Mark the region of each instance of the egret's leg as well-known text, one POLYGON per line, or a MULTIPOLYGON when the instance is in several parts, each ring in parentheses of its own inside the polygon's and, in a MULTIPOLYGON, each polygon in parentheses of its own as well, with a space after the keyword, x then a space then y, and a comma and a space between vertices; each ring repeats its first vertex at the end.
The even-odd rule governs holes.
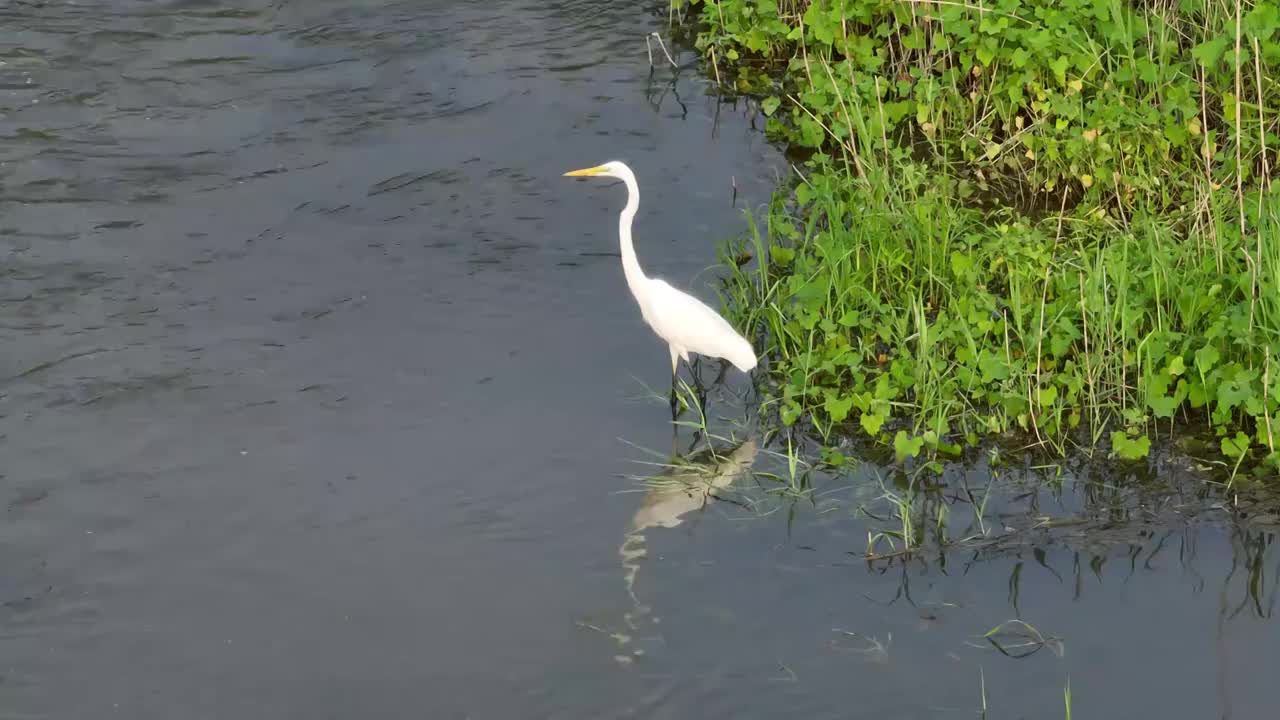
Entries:
POLYGON ((703 356, 697 355, 690 365, 691 374, 694 380, 694 391, 699 404, 700 412, 705 413, 707 392, 707 388, 704 384, 701 378, 701 368, 703 356))
POLYGON ((695 387, 701 390, 701 364, 702 356, 698 354, 690 365, 691 376, 693 376, 695 387))
POLYGON ((670 403, 673 422, 677 416, 678 401, 677 389, 679 350, 673 345, 669 346, 672 368, 670 403))

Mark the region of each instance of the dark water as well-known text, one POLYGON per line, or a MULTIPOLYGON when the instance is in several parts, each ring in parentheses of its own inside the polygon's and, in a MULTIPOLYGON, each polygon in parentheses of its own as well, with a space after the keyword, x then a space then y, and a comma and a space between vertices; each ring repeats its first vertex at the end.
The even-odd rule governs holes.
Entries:
MULTIPOLYGON (((1271 718, 1280 695, 1270 678, 1280 660, 1274 589, 1280 558, 1269 532, 1235 527, 1202 503, 1118 487, 1082 474, 1059 487, 1020 473, 989 520, 1013 541, 868 566, 859 558, 878 522, 853 515, 882 492, 869 472, 827 481, 811 502, 790 504, 763 481, 748 483, 741 500, 676 517, 701 503, 674 495, 634 493, 644 448, 670 448, 666 403, 645 393, 667 382, 666 351, 642 326, 615 257, 620 189, 565 180, 560 172, 620 157, 637 169, 644 194, 637 240, 644 265, 710 300, 716 240, 743 230, 742 206, 763 203, 785 165, 744 111, 715 105, 694 70, 649 72, 643 36, 662 24, 642 3, 283 0, 16 2, 0 7, 0 699, 0 718, 396 718, 975 717, 985 688, 991 717, 1060 717, 1069 682, 1075 718, 1271 718), (981 634, 1014 617, 1057 639, 1021 660, 1000 654, 981 634), (1083 518, 1079 524, 1045 528, 1040 516, 1083 518)), ((718 411, 741 415, 742 377, 731 371, 718 411)), ((779 464, 749 442, 729 463, 779 464)), ((981 465, 967 471, 977 486, 992 477, 981 465)))

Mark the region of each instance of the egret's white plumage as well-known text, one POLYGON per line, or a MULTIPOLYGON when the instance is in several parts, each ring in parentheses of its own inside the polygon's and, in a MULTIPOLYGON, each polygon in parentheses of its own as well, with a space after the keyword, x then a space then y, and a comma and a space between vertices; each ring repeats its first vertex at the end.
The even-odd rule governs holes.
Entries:
POLYGON ((757 358, 750 343, 713 309, 695 297, 673 287, 663 280, 646 276, 640 268, 632 240, 632 223, 639 206, 639 190, 634 174, 626 164, 619 161, 612 161, 599 166, 564 173, 568 176, 612 177, 623 181, 628 191, 628 200, 619 217, 619 229, 622 263, 627 284, 638 304, 644 319, 654 332, 669 344, 674 379, 680 357, 689 362, 689 353, 725 359, 745 373, 756 367, 757 358))

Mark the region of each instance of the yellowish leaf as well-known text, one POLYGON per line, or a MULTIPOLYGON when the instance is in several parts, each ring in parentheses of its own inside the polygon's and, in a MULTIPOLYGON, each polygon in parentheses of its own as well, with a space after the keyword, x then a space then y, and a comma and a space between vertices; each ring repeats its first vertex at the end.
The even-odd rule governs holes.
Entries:
POLYGON ((1224 93, 1222 97, 1223 111, 1224 118, 1227 123, 1234 125, 1236 121, 1237 105, 1237 100, 1234 93, 1224 93))

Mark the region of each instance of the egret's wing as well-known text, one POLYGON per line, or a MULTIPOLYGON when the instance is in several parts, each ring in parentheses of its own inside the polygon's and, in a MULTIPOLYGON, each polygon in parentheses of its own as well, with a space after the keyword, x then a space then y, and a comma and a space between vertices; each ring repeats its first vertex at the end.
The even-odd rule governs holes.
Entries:
POLYGON ((673 287, 661 279, 650 278, 648 304, 654 330, 669 343, 698 354, 727 359, 740 369, 751 369, 757 361, 749 343, 717 312, 697 298, 673 287))
POLYGON ((736 336, 736 331, 717 312, 697 298, 673 287, 662 279, 650 278, 649 305, 656 325, 655 329, 668 341, 699 353, 699 347, 707 338, 718 337, 728 334, 736 336))

